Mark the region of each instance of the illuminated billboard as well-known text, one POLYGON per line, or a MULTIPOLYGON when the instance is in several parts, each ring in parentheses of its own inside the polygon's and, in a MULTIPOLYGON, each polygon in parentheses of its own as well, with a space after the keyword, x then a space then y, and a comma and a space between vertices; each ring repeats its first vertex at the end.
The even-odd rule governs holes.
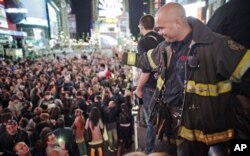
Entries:
POLYGON ((98 8, 99 10, 99 16, 101 17, 108 18, 112 18, 122 15, 123 11, 122 13, 123 6, 122 5, 122 0, 99 0, 98 8))
POLYGON ((0 6, 0 27, 4 28, 8 28, 8 25, 6 17, 5 9, 3 5, 1 3, 0 6))
POLYGON ((27 9, 26 19, 25 19, 22 21, 21 22, 22 24, 33 25, 45 26, 48 27, 48 22, 46 8, 46 0, 19 0, 23 3, 24 7, 27 9))
POLYGON ((59 34, 58 35, 59 31, 58 22, 57 15, 57 11, 53 6, 53 2, 52 4, 48 3, 49 20, 50 22, 49 21, 50 27, 50 32, 51 38, 56 39, 58 38, 59 34))

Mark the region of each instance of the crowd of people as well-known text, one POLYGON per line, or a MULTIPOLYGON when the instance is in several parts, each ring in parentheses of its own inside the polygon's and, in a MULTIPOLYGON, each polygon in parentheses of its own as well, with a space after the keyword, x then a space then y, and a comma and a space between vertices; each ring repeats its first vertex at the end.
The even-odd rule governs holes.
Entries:
POLYGON ((81 155, 102 156, 106 150, 110 152, 115 152, 121 155, 125 149, 131 148, 132 140, 133 120, 131 111, 132 107, 132 97, 130 75, 130 68, 121 65, 119 60, 115 57, 107 57, 97 52, 90 55, 85 54, 80 56, 58 56, 49 58, 29 59, 21 59, 13 61, 2 59, 0 63, 0 103, 1 107, 0 112, 1 116, 0 135, 0 153, 5 156, 18 155, 32 155, 36 156, 53 155, 70 155, 74 156, 81 155), (84 134, 87 128, 91 128, 91 140, 86 140, 84 134), (107 145, 103 146, 106 141, 107 145))

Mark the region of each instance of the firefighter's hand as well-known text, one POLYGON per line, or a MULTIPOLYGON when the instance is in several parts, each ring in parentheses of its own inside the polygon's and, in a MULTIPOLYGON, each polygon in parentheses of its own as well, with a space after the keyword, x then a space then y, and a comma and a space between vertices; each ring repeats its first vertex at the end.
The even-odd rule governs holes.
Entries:
POLYGON ((137 87, 135 91, 133 92, 135 93, 137 97, 142 98, 142 89, 137 87))

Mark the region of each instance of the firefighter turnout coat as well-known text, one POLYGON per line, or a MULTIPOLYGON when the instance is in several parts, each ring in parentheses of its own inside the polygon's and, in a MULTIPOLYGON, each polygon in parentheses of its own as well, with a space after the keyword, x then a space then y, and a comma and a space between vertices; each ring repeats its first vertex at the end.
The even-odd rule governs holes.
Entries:
MULTIPOLYGON (((178 129, 178 136, 191 141, 197 141, 202 142, 208 145, 215 144, 221 142, 227 141, 234 136, 235 117, 233 108, 232 97, 232 81, 241 82, 241 79, 244 74, 250 67, 250 51, 241 45, 231 40, 230 38, 213 32, 201 22, 197 19, 188 17, 188 21, 192 28, 192 40, 190 46, 190 52, 187 57, 194 55, 198 58, 199 65, 198 68, 192 69, 188 68, 187 62, 185 65, 186 74, 191 76, 186 79, 184 84, 185 100, 182 106, 181 123, 178 129)), ((158 77, 157 84, 157 88, 151 101, 151 104, 154 103, 167 80, 165 76, 165 72, 172 62, 171 61, 171 49, 170 44, 164 41, 153 50, 151 50, 144 54, 140 55, 136 53, 124 53, 122 59, 125 64, 147 69, 160 71, 158 77), (167 57, 167 59, 163 59, 163 57, 167 57)))

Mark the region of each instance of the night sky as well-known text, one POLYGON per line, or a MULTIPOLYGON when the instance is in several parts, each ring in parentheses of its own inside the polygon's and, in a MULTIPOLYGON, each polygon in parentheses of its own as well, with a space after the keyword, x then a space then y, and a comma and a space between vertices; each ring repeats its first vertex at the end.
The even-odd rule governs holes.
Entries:
MULTIPOLYGON (((91 13, 92 11, 92 0, 71 0, 72 12, 73 13, 75 13, 76 17, 77 34, 77 38, 81 38, 82 36, 83 31, 85 34, 90 33, 90 30, 92 22, 92 17, 91 13)), ((129 27, 132 34, 134 36, 137 38, 139 33, 138 24, 140 18, 143 14, 143 1, 141 0, 128 0, 129 2, 129 27)))

